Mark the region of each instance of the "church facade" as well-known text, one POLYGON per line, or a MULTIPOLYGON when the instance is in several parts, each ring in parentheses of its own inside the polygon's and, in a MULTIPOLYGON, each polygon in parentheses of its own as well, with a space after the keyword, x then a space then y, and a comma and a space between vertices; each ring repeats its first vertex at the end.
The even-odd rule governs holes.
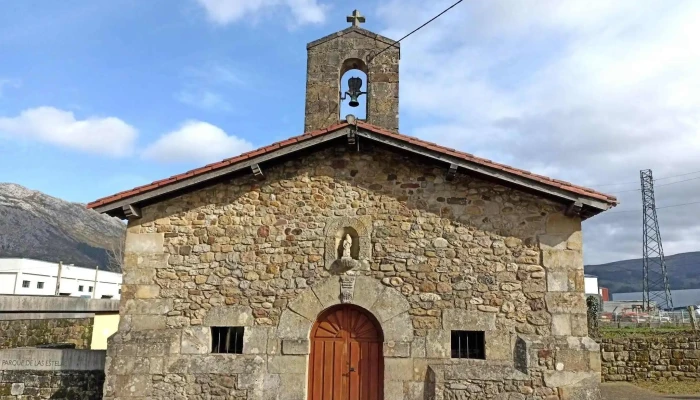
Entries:
POLYGON ((281 400, 438 399, 599 399, 600 358, 598 345, 588 337, 583 272, 581 222, 618 204, 615 198, 562 181, 553 180, 398 133, 399 44, 357 26, 359 14, 348 17, 354 26, 309 44, 305 134, 230 159, 90 203, 88 207, 128 220, 119 332, 109 340, 104 399, 277 399, 281 400), (360 69, 367 74, 367 120, 340 119, 340 78, 348 69, 360 69))

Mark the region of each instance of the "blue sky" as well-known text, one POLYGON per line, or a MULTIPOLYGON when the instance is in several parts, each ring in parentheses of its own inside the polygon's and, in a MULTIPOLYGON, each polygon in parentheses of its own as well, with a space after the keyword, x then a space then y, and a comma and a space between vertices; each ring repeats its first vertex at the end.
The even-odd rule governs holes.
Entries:
MULTIPOLYGON (((449 6, 453 1, 391 0, 340 2, 325 0, 96 0, 0 0, 0 182, 14 182, 70 201, 87 202, 303 132, 306 43, 346 27, 345 16, 357 7, 367 18, 366 28, 397 39, 449 6)), ((617 210, 631 212, 603 215, 584 224, 586 261, 601 262, 640 255, 639 169, 652 168, 656 176, 671 177, 700 169, 700 49, 694 42, 699 35, 700 3, 695 1, 633 0, 606 1, 544 0, 528 3, 504 0, 468 0, 402 43, 400 113, 401 131, 525 169, 618 194, 624 203, 617 210)), ((700 224, 696 218, 700 205, 660 210, 662 232, 668 253, 700 249, 700 224)), ((658 190, 657 203, 662 206, 700 201, 700 180, 679 182, 700 174, 665 180, 670 185, 658 190)))

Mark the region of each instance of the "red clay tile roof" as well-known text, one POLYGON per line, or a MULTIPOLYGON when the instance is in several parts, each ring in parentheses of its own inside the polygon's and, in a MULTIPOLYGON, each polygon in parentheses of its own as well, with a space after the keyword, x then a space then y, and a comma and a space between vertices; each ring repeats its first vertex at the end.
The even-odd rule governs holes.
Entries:
MULTIPOLYGON (((596 199, 614 205, 618 203, 616 197, 598 192, 592 189, 575 185, 571 183, 531 173, 531 172, 511 167, 469 154, 412 137, 389 131, 371 124, 357 121, 358 127, 374 133, 387 136, 440 153, 465 160, 470 162, 516 175, 569 192, 596 199)), ((274 150, 343 128, 350 124, 340 123, 324 129, 309 132, 230 158, 217 162, 180 174, 99 199, 87 204, 87 208, 93 208, 110 204, 119 200, 147 192, 170 184, 179 181, 265 154, 274 150)))

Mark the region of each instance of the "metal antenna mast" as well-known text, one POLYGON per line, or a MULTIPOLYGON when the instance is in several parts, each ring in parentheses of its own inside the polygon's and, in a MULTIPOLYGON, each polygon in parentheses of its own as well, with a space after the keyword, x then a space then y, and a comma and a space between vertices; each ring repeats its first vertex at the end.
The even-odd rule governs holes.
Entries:
POLYGON ((655 302, 659 310, 673 308, 662 244, 655 203, 653 178, 651 170, 641 170, 640 173, 643 208, 643 305, 645 310, 649 310, 651 303, 655 302))

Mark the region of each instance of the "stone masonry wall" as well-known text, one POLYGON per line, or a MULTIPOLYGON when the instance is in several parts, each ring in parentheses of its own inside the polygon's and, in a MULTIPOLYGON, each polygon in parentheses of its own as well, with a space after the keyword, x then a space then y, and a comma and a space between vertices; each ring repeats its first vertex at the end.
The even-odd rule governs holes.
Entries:
POLYGON ((0 371, 0 399, 7 400, 36 400, 45 399, 78 400, 101 400, 104 380, 104 371, 33 371, 15 370, 13 371, 0 371))
POLYGON ((601 339, 602 377, 603 381, 624 381, 647 380, 669 381, 684 380, 695 380, 700 381, 700 336, 684 334, 674 334, 635 338, 601 339))
POLYGON ((338 302, 338 277, 327 260, 336 226, 354 226, 363 263, 356 270, 355 301, 376 315, 385 332, 385 398, 423 399, 428 397, 463 399, 565 399, 584 389, 593 396, 599 380, 600 356, 598 345, 588 339, 583 289, 580 220, 563 216, 563 205, 459 173, 452 182, 444 180, 446 169, 425 164, 379 147, 350 152, 342 144, 265 170, 266 181, 242 177, 143 208, 143 218, 129 222, 119 332, 108 345, 106 399, 148 395, 152 398, 207 398, 215 393, 233 398, 304 399, 310 328, 319 310, 338 302), (455 329, 486 331, 486 360, 450 360, 450 332, 455 329), (246 325, 243 355, 209 354, 209 326, 246 325))
POLYGON ((91 341, 93 325, 93 318, 78 318, 76 319, 47 319, 25 320, 0 320, 0 349, 4 349, 20 347, 27 347, 45 344, 60 343, 71 343, 75 344, 77 349, 89 349, 91 341))

